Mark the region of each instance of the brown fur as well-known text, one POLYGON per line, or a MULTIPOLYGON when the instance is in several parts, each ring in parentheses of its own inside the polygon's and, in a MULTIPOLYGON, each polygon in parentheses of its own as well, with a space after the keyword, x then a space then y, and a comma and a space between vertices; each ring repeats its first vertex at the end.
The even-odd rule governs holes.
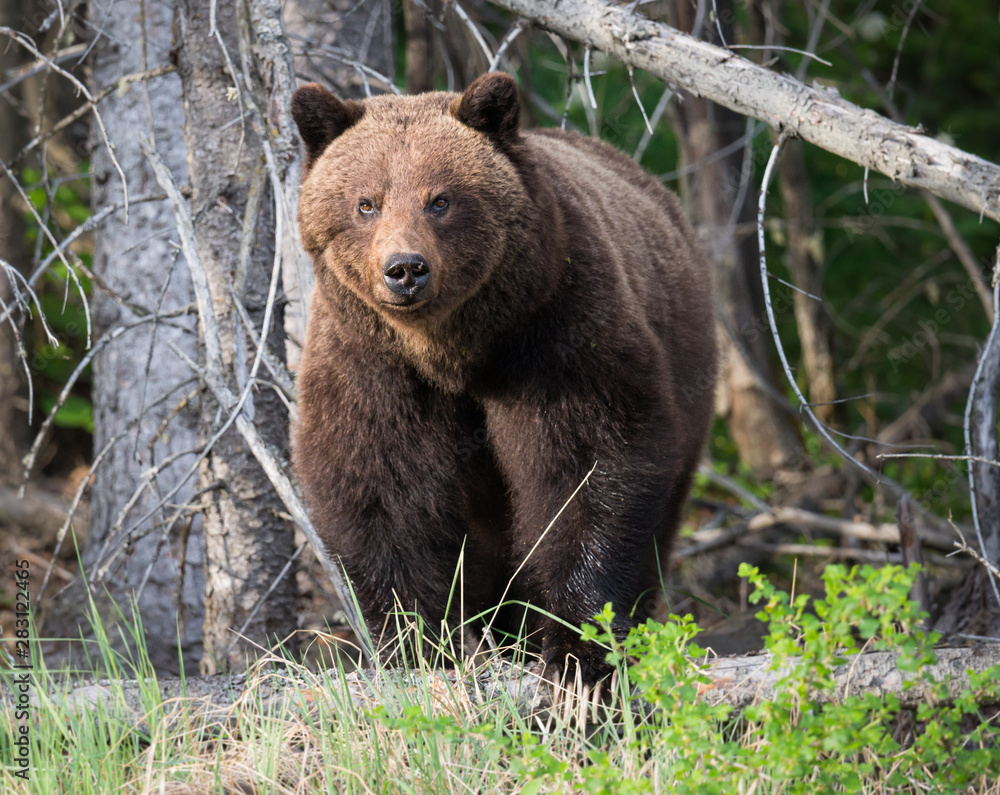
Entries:
MULTIPOLYGON (((607 601, 614 604, 619 632, 646 615, 658 585, 658 557, 665 560, 712 414, 715 349, 708 274, 674 196, 617 151, 599 141, 556 131, 519 132, 517 91, 509 76, 492 74, 480 78, 462 95, 439 93, 342 103, 316 84, 299 88, 292 105, 308 154, 298 213, 303 243, 314 259, 317 283, 299 380, 299 420, 294 436, 295 466, 323 540, 345 563, 368 622, 377 630, 397 599, 437 629, 442 622, 463 544, 465 615, 496 605, 510 577, 593 465, 594 473, 531 554, 510 594, 573 624, 591 620, 607 601), (419 301, 403 306, 382 275, 388 257, 421 254, 430 271, 419 301), (445 211, 432 209, 436 197, 448 199, 445 211)), ((587 679, 603 672, 602 654, 552 619, 528 618, 539 633, 546 662, 561 667, 569 653, 579 659, 587 679)))

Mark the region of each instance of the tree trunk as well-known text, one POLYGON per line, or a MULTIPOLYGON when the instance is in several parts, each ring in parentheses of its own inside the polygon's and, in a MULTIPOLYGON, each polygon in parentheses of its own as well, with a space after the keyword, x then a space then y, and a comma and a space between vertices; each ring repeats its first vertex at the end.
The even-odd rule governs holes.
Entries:
MULTIPOLYGON (((804 459, 787 412, 773 399, 768 389, 771 383, 770 344, 759 282, 756 242, 752 234, 737 235, 737 225, 752 229, 754 188, 751 167, 739 149, 722 159, 704 163, 709 156, 741 139, 746 129, 743 120, 731 111, 700 98, 686 94, 673 116, 676 123, 682 163, 687 166, 699 165, 682 186, 704 249, 711 265, 721 327, 719 333, 722 366, 720 374, 721 406, 742 461, 751 467, 757 477, 768 478, 778 469, 799 467, 804 459), (734 213, 734 202, 741 202, 734 213)), ((676 27, 687 30, 694 24, 694 14, 690 4, 681 0, 674 7, 676 27)), ((719 4, 720 19, 732 19, 731 2, 725 0, 719 4)), ((722 24, 724 36, 731 38, 731 25, 722 24)), ((715 25, 705 27, 705 32, 717 35, 715 25)))
POLYGON ((787 141, 778 165, 778 178, 783 201, 787 240, 787 263, 793 284, 810 295, 795 291, 792 296, 803 361, 809 387, 807 394, 817 417, 824 422, 830 422, 835 412, 836 391, 831 344, 831 326, 822 303, 823 293, 821 262, 821 231, 816 229, 806 170, 802 142, 795 140, 787 141))
POLYGON ((427 12, 428 7, 425 0, 403 0, 403 12, 406 35, 406 86, 408 93, 417 94, 432 91, 434 87, 434 74, 432 54, 432 35, 427 12))
MULTIPOLYGON (((128 599, 136 594, 150 660, 159 671, 177 671, 179 663, 177 644, 180 638, 184 666, 190 671, 201 657, 202 548, 200 515, 188 512, 170 523, 173 506, 186 504, 193 494, 193 479, 144 521, 140 522, 179 481, 181 473, 193 464, 198 443, 197 416, 181 402, 194 385, 190 371, 168 346, 172 344, 193 357, 197 350, 193 317, 176 317, 169 324, 141 325, 104 349, 94 360, 93 390, 95 455, 111 445, 97 470, 91 501, 91 525, 82 560, 113 646, 121 646, 120 634, 110 626, 117 614, 106 607, 105 590, 127 612, 128 599), (154 477, 147 476, 153 465, 175 455, 177 462, 154 477), (168 428, 160 427, 177 408, 168 428)), ((150 202, 131 206, 128 219, 119 210, 94 231, 93 271, 120 296, 150 312, 175 310, 192 302, 192 290, 183 259, 171 243, 174 221, 166 202, 150 202)), ((138 136, 154 133, 157 148, 179 182, 186 181, 180 80, 168 73, 148 86, 143 81, 111 93, 99 107, 116 156, 126 175, 131 199, 159 188, 137 144, 138 136)), ((137 7, 89 5, 93 26, 100 31, 92 55, 92 85, 96 88, 117 84, 123 76, 167 63, 172 36, 173 0, 145 0, 145 20, 137 7)), ((123 201, 122 183, 96 131, 93 158, 92 205, 95 211, 123 201)), ((46 634, 78 637, 79 609, 88 602, 79 582, 64 592, 57 609, 46 618, 46 634)), ((136 315, 102 290, 95 290, 92 305, 95 336, 135 319, 136 315)))
MULTIPOLYGON (((213 24, 208 0, 180 0, 177 21, 177 64, 184 92, 185 126, 197 248, 207 276, 219 328, 227 386, 237 395, 243 391, 255 348, 239 318, 237 300, 244 306, 256 332, 262 332, 275 249, 274 196, 259 130, 276 126, 269 114, 278 113, 263 90, 267 73, 253 56, 252 30, 244 4, 218 4, 213 24)), ((274 490, 242 438, 232 428, 223 434, 202 466, 201 485, 205 492, 206 575, 203 674, 241 668, 254 643, 268 649, 276 636, 283 638, 296 626, 296 582, 287 567, 293 556, 293 529, 274 490)), ((274 389, 251 390, 242 412, 256 425, 265 442, 283 458, 287 456, 287 413, 274 389)), ((211 439, 229 417, 206 394, 201 415, 202 437, 211 439)), ((284 361, 281 305, 275 307, 268 332, 268 349, 277 360, 284 361)))
MULTIPOLYGON (((20 449, 27 424, 25 415, 16 411, 16 403, 22 385, 18 371, 22 365, 17 361, 15 334, 9 323, 3 322, 0 326, 0 482, 14 483, 20 471, 20 449)), ((25 252, 22 212, 16 190, 9 179, 0 175, 0 259, 13 268, 21 268, 25 252)), ((0 114, 0 159, 6 164, 11 163, 13 156, 26 142, 27 120, 16 111, 13 103, 6 103, 5 113, 0 114)), ((8 0, 0 6, 0 26, 19 28, 29 4, 25 0, 8 0)), ((29 60, 25 49, 7 42, 0 49, 0 76, 8 74, 17 66, 29 60)), ((9 306, 12 295, 10 276, 0 266, 0 307, 9 306)))
MULTIPOLYGON (((986 565, 970 570, 951 594, 933 629, 945 635, 958 634, 1000 637, 1000 577, 996 574, 1000 563, 1000 469, 992 463, 1000 460, 1000 445, 997 434, 997 411, 1000 400, 1000 319, 994 315, 993 326, 980 356, 967 401, 965 419, 966 453, 982 460, 969 461, 972 506, 975 513, 976 535, 964 541, 986 565)), ((994 305, 1000 298, 1000 248, 998 248, 993 272, 994 286, 994 305)))

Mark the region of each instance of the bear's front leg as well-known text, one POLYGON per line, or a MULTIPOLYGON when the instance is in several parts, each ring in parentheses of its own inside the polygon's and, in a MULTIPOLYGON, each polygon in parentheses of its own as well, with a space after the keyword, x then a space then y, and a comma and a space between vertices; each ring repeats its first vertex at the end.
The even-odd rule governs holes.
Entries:
MULTIPOLYGON (((458 598, 450 599, 464 539, 462 439, 471 432, 468 427, 477 420, 468 407, 426 385, 401 366, 380 367, 372 358, 353 368, 349 351, 335 350, 321 369, 308 360, 300 376, 299 420, 295 432, 295 464, 315 525, 329 552, 343 563, 371 634, 384 657, 392 656, 397 635, 394 611, 419 614, 432 636, 439 636, 446 621, 458 624, 458 598)), ((425 649, 432 657, 434 640, 429 639, 425 649)))
POLYGON ((622 638, 637 621, 646 618, 660 587, 658 560, 665 557, 688 482, 687 465, 673 441, 673 430, 655 396, 638 398, 621 406, 590 400, 585 392, 549 402, 500 400, 486 404, 491 436, 511 492, 514 515, 514 558, 523 565, 519 576, 532 604, 551 615, 539 617, 543 660, 553 675, 577 665, 584 680, 593 682, 609 672, 604 648, 580 641, 579 624, 591 623, 607 602, 614 608, 613 632, 622 638))

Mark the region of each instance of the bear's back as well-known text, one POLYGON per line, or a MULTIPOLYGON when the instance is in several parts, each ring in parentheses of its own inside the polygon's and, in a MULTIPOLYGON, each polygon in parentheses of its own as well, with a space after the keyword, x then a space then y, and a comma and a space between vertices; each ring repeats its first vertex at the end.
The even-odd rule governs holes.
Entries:
MULTIPOLYGON (((705 371, 705 383, 714 380, 715 358, 713 311, 711 301, 711 274, 676 196, 626 155, 603 141, 571 132, 549 129, 525 131, 522 140, 541 180, 555 186, 554 195, 563 217, 569 219, 570 258, 588 271, 588 276, 612 277, 623 292, 626 305, 640 307, 646 321, 661 342, 675 372, 705 371)), ((697 412, 712 401, 699 393, 697 412)))

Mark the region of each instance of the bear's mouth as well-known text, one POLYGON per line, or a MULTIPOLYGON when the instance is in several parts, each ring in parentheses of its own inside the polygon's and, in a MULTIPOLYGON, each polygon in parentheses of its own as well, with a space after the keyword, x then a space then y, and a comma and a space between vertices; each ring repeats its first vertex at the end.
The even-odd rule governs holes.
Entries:
POLYGON ((382 303, 390 308, 406 312, 412 312, 424 308, 427 303, 427 296, 418 294, 393 294, 389 297, 383 298, 382 303))

